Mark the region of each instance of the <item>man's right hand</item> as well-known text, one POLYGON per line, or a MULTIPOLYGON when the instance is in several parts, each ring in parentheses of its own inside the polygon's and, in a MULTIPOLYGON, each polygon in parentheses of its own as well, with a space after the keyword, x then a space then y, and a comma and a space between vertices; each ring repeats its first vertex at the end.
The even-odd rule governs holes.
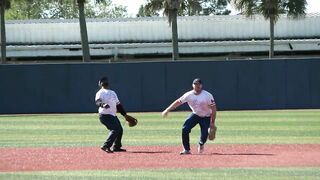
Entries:
POLYGON ((103 106, 102 107, 106 109, 110 108, 111 107, 107 104, 103 104, 103 106))
POLYGON ((167 109, 162 112, 162 116, 165 117, 168 115, 169 111, 167 109))
POLYGON ((162 112, 162 116, 165 117, 167 116, 170 111, 172 111, 178 107, 182 104, 180 100, 178 99, 175 101, 167 108, 162 112))

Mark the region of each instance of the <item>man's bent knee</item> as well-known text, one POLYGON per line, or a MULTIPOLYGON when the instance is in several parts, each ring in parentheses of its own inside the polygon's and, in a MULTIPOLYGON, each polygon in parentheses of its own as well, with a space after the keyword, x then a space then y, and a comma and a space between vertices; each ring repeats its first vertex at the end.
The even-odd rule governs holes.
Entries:
POLYGON ((184 126, 182 129, 182 134, 189 134, 191 131, 191 129, 184 126))

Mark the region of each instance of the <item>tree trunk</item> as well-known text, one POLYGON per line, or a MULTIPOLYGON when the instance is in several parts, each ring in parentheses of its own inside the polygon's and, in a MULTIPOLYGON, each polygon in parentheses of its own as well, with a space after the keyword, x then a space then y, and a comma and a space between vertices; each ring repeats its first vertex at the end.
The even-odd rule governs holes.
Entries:
POLYGON ((86 62, 90 61, 90 52, 88 38, 86 22, 85 18, 84 5, 84 0, 78 0, 79 14, 80 31, 81 35, 82 50, 83 54, 83 62, 86 62))
POLYGON ((1 62, 2 64, 6 63, 6 39, 5 18, 5 1, 4 1, 0 8, 1 8, 0 17, 1 15, 1 25, 0 23, 1 29, 1 62))
POLYGON ((274 31, 275 19, 273 15, 270 17, 270 46, 269 55, 269 59, 273 58, 274 56, 274 31))
POLYGON ((171 10, 172 12, 172 22, 171 26, 172 30, 172 48, 173 46, 172 59, 173 61, 177 60, 179 58, 179 54, 178 39, 178 35, 177 18, 177 12, 178 10, 176 9, 171 10))

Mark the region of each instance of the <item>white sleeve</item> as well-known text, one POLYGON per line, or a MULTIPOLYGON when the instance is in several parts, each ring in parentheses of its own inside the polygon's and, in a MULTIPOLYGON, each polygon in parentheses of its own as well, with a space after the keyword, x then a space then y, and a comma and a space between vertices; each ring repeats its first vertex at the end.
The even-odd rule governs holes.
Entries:
POLYGON ((96 93, 95 100, 96 101, 99 99, 101 99, 101 91, 99 91, 96 93))
POLYGON ((179 98, 179 100, 182 104, 188 102, 190 95, 190 93, 188 92, 186 93, 182 96, 179 98))
POLYGON ((120 102, 116 93, 114 92, 113 92, 115 100, 115 101, 117 105, 121 103, 120 102))
POLYGON ((208 99, 208 104, 211 106, 215 106, 216 104, 214 99, 212 95, 212 94, 209 93, 208 96, 209 94, 208 99))

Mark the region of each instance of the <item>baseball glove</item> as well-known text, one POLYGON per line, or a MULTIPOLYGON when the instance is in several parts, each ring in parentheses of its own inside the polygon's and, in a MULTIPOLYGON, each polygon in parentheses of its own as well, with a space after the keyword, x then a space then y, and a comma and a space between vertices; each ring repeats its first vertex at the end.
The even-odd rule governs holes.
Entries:
POLYGON ((128 123, 129 127, 131 127, 136 126, 138 122, 137 119, 129 115, 125 115, 125 118, 128 123))
POLYGON ((210 140, 214 140, 216 136, 217 127, 214 125, 213 128, 208 128, 208 134, 209 132, 208 136, 209 141, 210 140))

